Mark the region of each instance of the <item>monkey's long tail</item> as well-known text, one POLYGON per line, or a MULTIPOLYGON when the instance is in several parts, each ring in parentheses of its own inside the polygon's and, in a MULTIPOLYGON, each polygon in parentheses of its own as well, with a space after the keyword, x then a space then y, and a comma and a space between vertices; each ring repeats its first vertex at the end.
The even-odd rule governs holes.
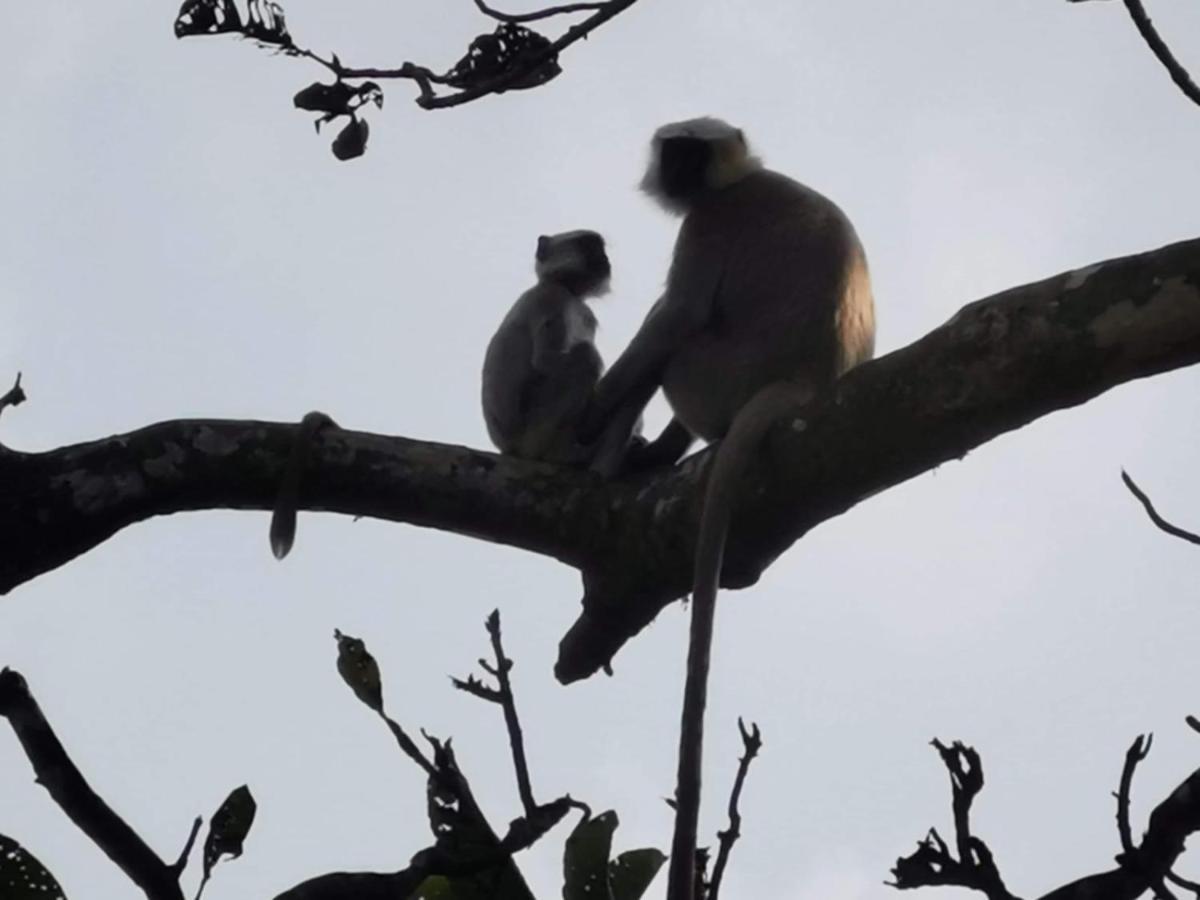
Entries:
POLYGON ((701 790, 701 774, 704 722, 716 602, 731 511, 738 486, 750 457, 772 423, 784 413, 797 411, 808 401, 812 393, 799 385, 780 382, 765 386, 740 410, 718 448, 706 486, 694 561, 692 612, 678 760, 675 825, 669 868, 667 900, 694 900, 696 875, 695 858, 701 790))
POLYGON ((326 413, 314 411, 306 414, 301 421, 287 460, 276 498, 269 531, 270 545, 275 558, 281 560, 287 556, 294 544, 299 491, 302 477, 307 466, 313 440, 318 431, 328 426, 337 426, 326 413))

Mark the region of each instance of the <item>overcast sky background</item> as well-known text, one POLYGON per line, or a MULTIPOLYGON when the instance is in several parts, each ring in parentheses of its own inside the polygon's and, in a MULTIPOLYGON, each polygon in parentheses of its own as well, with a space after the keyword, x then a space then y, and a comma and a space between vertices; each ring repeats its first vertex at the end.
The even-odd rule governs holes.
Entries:
MULTIPOLYGON (((875 277, 881 353, 910 343, 974 299, 1078 266, 1200 235, 1200 118, 1143 45, 1120 4, 1022 0, 889 2, 645 0, 569 53, 553 85, 432 114, 418 110, 409 83, 390 83, 365 158, 341 165, 290 96, 323 72, 231 39, 173 39, 174 3, 45 1, 0 9, 0 49, 9 73, 0 108, 0 384, 22 369, 31 401, 2 415, 0 440, 17 450, 43 450, 185 416, 290 420, 319 407, 350 428, 486 447, 477 384, 485 343, 515 296, 529 284, 537 234, 589 226, 609 237, 614 291, 598 307, 602 350, 610 361, 632 334, 661 285, 676 225, 635 191, 650 134, 661 123, 711 112, 742 126, 766 162, 835 197, 858 225, 875 277)), ((1172 519, 1200 527, 1198 369, 1125 386, 1079 409, 1058 413, 869 501, 804 538, 750 591, 724 595, 717 626, 702 830, 717 831, 739 750, 736 716, 760 722, 767 742, 743 795, 744 828, 726 888, 729 898, 886 898, 888 869, 932 824, 951 834, 948 780, 928 739, 964 739, 982 751, 988 781, 974 818, 1014 891, 1028 897, 1109 865, 1118 849, 1113 796, 1126 746, 1141 731, 1157 737, 1135 785, 1135 822, 1200 763, 1200 740, 1182 721, 1200 710, 1200 553, 1154 530, 1118 481, 1125 465, 1172 519)), ((267 513, 201 512, 148 521, 0 599, 0 663, 23 671, 47 715, 93 785, 164 857, 175 858, 194 815, 209 815, 232 787, 249 782, 260 807, 243 859, 220 867, 207 893, 214 900, 261 900, 321 871, 399 868, 428 841, 422 776, 335 675, 334 627, 364 638, 382 666, 389 711, 406 726, 454 738, 461 763, 497 827, 519 812, 500 712, 450 688, 486 650, 483 617, 501 607, 538 797, 571 794, 621 815, 616 847, 667 846, 687 616, 675 605, 615 659, 616 675, 562 689, 550 675, 558 640, 578 613, 579 575, 551 560, 457 536, 349 517, 302 515, 296 549, 282 565, 267 550, 267 513)), ((285 4, 296 39, 353 64, 451 63, 488 23, 467 0, 285 4)), ((0 826, 46 862, 74 899, 136 897, 135 889, 38 788, 10 730, 0 728, 0 826)), ((1158 0, 1148 8, 1193 74, 1200 75, 1200 4, 1158 0)), ((519 861, 538 897, 558 897, 563 826, 519 861)))

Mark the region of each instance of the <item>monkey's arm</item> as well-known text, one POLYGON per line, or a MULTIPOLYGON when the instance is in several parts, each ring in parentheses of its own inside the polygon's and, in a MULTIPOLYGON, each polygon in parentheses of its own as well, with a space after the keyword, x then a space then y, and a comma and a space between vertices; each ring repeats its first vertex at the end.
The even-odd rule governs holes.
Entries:
POLYGON ((652 443, 640 438, 631 443, 622 462, 621 474, 625 475, 665 468, 672 466, 686 454, 694 441, 693 434, 678 420, 673 418, 658 437, 652 443))
POLYGON ((661 382, 664 369, 677 349, 692 336, 706 327, 712 319, 725 259, 723 242, 699 235, 686 219, 677 243, 665 293, 654 305, 629 345, 600 380, 583 427, 583 438, 589 439, 599 432, 619 409, 627 405, 636 405, 639 412, 648 402, 661 382))

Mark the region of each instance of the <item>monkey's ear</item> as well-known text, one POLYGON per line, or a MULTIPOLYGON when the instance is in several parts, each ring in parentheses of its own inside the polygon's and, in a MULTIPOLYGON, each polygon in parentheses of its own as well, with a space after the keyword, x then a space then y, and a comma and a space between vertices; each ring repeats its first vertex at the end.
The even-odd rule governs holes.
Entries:
POLYGON ((550 240, 548 236, 544 235, 540 235, 538 238, 536 250, 536 257, 541 260, 549 251, 550 240))
POLYGON ((744 149, 747 145, 743 130, 739 128, 736 131, 737 138, 744 149))

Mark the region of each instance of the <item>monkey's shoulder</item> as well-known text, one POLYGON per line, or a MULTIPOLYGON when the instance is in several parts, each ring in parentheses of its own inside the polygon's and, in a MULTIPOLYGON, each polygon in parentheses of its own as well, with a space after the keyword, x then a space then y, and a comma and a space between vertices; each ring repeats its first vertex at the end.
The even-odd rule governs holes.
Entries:
POLYGON ((560 326, 572 336, 572 343, 593 338, 597 325, 597 319, 584 300, 563 286, 547 280, 538 284, 526 291, 518 300, 511 315, 532 329, 560 326))

